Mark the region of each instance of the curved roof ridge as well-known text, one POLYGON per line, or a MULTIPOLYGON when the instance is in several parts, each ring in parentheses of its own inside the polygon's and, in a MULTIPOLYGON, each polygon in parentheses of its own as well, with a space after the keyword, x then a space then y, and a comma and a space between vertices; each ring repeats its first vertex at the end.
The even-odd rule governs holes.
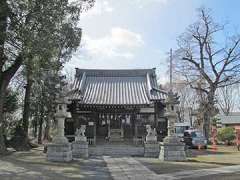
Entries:
POLYGON ((110 69, 106 68, 103 69, 99 68, 74 68, 77 70, 92 71, 98 70, 103 71, 110 71, 114 70, 112 71, 119 70, 123 71, 132 70, 154 70, 157 68, 126 68, 112 69, 108 68, 110 69))
POLYGON ((144 76, 148 73, 154 76, 155 74, 155 68, 149 69, 82 69, 76 68, 76 76, 80 76, 84 73, 86 73, 87 76, 144 76))

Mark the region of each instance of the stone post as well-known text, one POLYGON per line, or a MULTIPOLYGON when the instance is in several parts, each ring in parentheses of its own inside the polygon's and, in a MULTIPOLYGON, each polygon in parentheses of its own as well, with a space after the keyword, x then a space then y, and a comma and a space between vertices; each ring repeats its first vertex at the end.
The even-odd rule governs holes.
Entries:
POLYGON ((47 147, 47 160, 52 161, 67 162, 72 160, 72 156, 71 145, 68 141, 66 137, 64 135, 64 125, 65 119, 67 116, 67 103, 65 98, 61 98, 58 103, 56 112, 55 116, 57 120, 57 135, 53 138, 53 142, 48 144, 47 147))
POLYGON ((165 161, 182 161, 186 160, 185 145, 184 143, 180 142, 180 138, 175 135, 175 123, 176 121, 177 115, 174 108, 175 104, 177 104, 177 98, 170 90, 166 103, 166 112, 165 116, 167 117, 168 121, 168 136, 164 138, 163 143, 160 143, 160 150, 159 159, 165 161))

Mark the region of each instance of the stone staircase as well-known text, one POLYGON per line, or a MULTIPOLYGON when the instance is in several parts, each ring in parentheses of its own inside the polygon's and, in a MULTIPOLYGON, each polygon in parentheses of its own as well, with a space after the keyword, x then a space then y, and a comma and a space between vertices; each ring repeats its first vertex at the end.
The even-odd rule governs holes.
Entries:
POLYGON ((139 146, 127 145, 119 143, 117 145, 117 143, 115 144, 109 144, 93 146, 89 146, 89 155, 92 156, 104 156, 102 155, 111 156, 143 156, 144 154, 144 148, 143 146, 139 146))
POLYGON ((122 134, 122 133, 121 129, 110 129, 110 142, 119 142, 123 141, 122 134))

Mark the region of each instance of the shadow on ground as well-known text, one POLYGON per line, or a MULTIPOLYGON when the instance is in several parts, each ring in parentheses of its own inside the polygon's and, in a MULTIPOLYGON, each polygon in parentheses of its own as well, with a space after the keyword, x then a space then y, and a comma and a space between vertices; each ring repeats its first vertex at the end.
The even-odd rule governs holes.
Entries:
POLYGON ((138 160, 144 165, 150 169, 151 170, 158 174, 162 174, 178 172, 182 171, 191 170, 196 170, 210 168, 214 168, 219 167, 222 165, 203 163, 195 162, 191 161, 181 162, 163 162, 157 159, 143 158, 139 158, 138 160))
POLYGON ((13 155, 5 156, 0 158, 0 179, 4 180, 10 179, 23 180, 42 179, 51 180, 84 179, 91 179, 89 180, 98 179, 112 179, 110 174, 102 157, 92 157, 88 159, 78 159, 73 161, 69 163, 62 163, 50 162, 46 161, 46 155, 39 151, 34 150, 30 152, 18 152, 11 154, 13 155))

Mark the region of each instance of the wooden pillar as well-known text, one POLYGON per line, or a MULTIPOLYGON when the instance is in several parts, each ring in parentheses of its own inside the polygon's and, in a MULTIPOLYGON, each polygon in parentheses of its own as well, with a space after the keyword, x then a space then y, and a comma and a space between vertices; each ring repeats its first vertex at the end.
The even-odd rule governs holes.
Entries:
POLYGON ((134 128, 134 137, 138 137, 138 136, 137 123, 135 121, 134 128))
POLYGON ((94 121, 94 130, 93 128, 94 134, 94 145, 96 145, 96 124, 98 120, 99 117, 97 113, 95 113, 94 119, 93 123, 94 121))
MULTIPOLYGON (((121 137, 124 138, 124 126, 122 122, 120 122, 121 124, 121 137)), ((122 121, 122 119, 119 120, 122 121)))
POLYGON ((155 101, 154 106, 154 127, 157 128, 157 113, 158 111, 157 107, 157 103, 155 101))
POLYGON ((137 136, 136 135, 135 131, 136 123, 136 113, 134 113, 136 112, 132 113, 132 129, 133 137, 137 136))
POLYGON ((111 124, 111 121, 109 116, 106 116, 109 118, 106 118, 108 126, 108 138, 110 138, 110 134, 111 126, 110 128, 111 124))
POLYGON ((79 114, 78 115, 75 111, 73 114, 72 112, 72 118, 74 122, 74 134, 76 130, 76 128, 80 127, 79 126, 79 122, 78 118, 79 114))

